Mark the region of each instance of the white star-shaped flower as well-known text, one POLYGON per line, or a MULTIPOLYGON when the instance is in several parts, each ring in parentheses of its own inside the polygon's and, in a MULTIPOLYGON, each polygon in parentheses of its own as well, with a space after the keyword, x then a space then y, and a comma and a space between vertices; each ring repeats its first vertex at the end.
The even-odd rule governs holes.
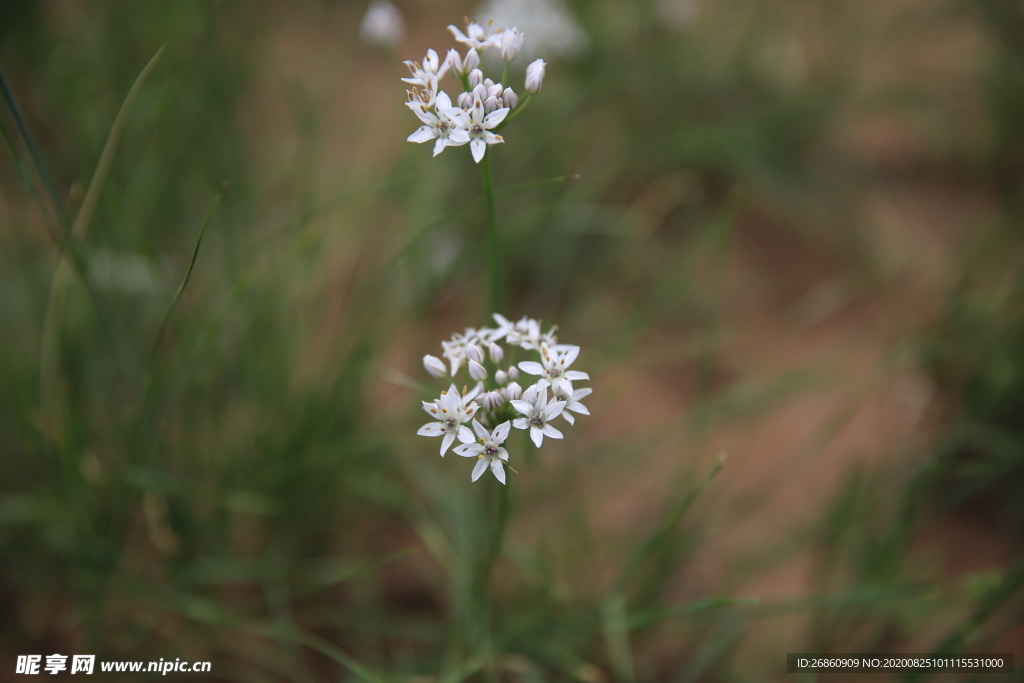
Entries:
POLYGON ((448 59, 440 60, 435 50, 429 49, 422 63, 411 61, 405 61, 404 63, 409 69, 412 77, 400 79, 403 81, 412 84, 426 87, 429 86, 429 75, 434 75, 438 80, 446 74, 451 65, 448 59))
MULTIPOLYGON (((452 34, 456 41, 464 44, 476 50, 499 46, 504 36, 504 29, 493 30, 491 33, 477 22, 468 22, 465 34, 454 25, 449 25, 448 29, 452 34)), ((488 23, 488 29, 492 25, 488 23)))
POLYGON ((423 402, 423 407, 426 412, 440 421, 424 424, 416 434, 429 437, 443 436, 440 453, 442 457, 457 437, 463 441, 473 439, 472 432, 464 424, 474 418, 479 405, 471 400, 482 389, 482 384, 465 396, 461 396, 456 386, 452 384, 448 390, 444 392, 438 400, 432 403, 423 402))
POLYGON ((472 481, 476 482, 489 467, 494 475, 502 484, 506 483, 505 474, 502 461, 508 461, 508 454, 506 449, 501 446, 508 436, 511 426, 509 421, 499 424, 492 432, 488 432, 479 422, 473 419, 473 428, 478 437, 478 442, 473 442, 472 436, 468 441, 464 439, 461 431, 459 438, 465 443, 454 448, 452 452, 464 457, 475 457, 479 459, 472 473, 472 481))
POLYGON ((525 373, 542 377, 550 382, 555 394, 567 394, 571 395, 573 391, 571 381, 576 380, 589 380, 589 375, 584 372, 568 370, 579 354, 580 347, 567 345, 550 347, 545 344, 540 349, 542 363, 531 361, 526 361, 519 363, 519 368, 525 373))
POLYGON ((475 162, 478 163, 483 159, 487 146, 504 142, 502 137, 491 130, 502 122, 510 111, 506 106, 485 114, 484 102, 478 97, 474 97, 472 108, 467 112, 463 111, 459 117, 459 125, 468 131, 470 142, 471 151, 475 162))
POLYGON ((579 401, 592 393, 592 388, 584 388, 569 392, 564 391, 564 385, 560 385, 563 391, 553 390, 555 400, 565 401, 565 406, 561 414, 562 417, 571 424, 574 424, 575 418, 569 411, 573 411, 581 414, 590 415, 589 410, 579 401))
POLYGON ((518 429, 529 429, 531 438, 537 447, 541 447, 545 435, 558 439, 563 438, 563 434, 548 423, 563 412, 565 401, 555 401, 549 404, 547 398, 547 386, 539 383, 526 390, 520 400, 509 401, 515 409, 526 417, 517 418, 513 422, 513 426, 518 429))
POLYGON ((408 137, 408 141, 422 143, 436 140, 433 153, 435 157, 442 152, 446 146, 459 146, 467 144, 470 140, 469 133, 452 118, 452 113, 457 111, 459 115, 463 115, 462 110, 453 108, 449 96, 441 91, 437 95, 433 112, 425 104, 417 102, 409 102, 408 105, 424 125, 408 137))

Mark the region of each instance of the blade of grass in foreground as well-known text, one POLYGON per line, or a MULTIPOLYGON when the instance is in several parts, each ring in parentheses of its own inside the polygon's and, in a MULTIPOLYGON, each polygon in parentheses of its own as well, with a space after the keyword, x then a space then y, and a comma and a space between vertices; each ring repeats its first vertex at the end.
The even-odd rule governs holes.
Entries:
POLYGON ((632 555, 628 560, 613 587, 612 593, 621 594, 639 573, 647 561, 656 556, 664 547, 679 522, 688 510, 723 467, 725 460, 724 453, 718 459, 708 476, 688 495, 681 500, 663 520, 658 527, 632 555))
POLYGON ((148 366, 151 373, 159 350, 159 346, 168 326, 171 316, 188 284, 195 266, 200 248, 211 216, 214 209, 223 195, 226 187, 222 186, 211 202, 202 223, 194 248, 191 260, 183 279, 176 292, 166 309, 155 337, 148 366))
MULTIPOLYGON (((53 281, 44 319, 40 355, 40 396, 43 407, 52 407, 59 373, 59 343, 60 331, 71 273, 67 255, 62 253, 53 281)), ((131 87, 112 125, 98 163, 70 232, 69 240, 83 237, 90 223, 107 176, 131 107, 141 88, 163 53, 162 46, 144 68, 131 87)))

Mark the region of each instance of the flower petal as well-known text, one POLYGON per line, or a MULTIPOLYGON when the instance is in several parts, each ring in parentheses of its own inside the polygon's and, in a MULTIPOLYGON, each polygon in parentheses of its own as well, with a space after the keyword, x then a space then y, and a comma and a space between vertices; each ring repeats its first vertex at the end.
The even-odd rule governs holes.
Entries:
POLYGON ((506 449, 502 447, 499 447, 499 457, 503 460, 507 462, 509 458, 508 453, 506 449))
POLYGON ((471 443, 467 444, 463 444, 454 448, 453 452, 463 457, 476 457, 483 453, 484 449, 482 445, 475 443, 471 443))
POLYGON ((533 405, 529 402, 524 400, 514 400, 510 401, 511 405, 519 412, 525 415, 529 415, 533 409, 533 405))
POLYGON ((472 155, 476 163, 480 163, 486 151, 486 144, 483 140, 477 139, 472 139, 470 144, 472 155))
POLYGON ((448 135, 448 146, 461 146, 470 142, 470 137, 468 132, 461 128, 454 128, 456 129, 451 129, 448 135))
POLYGON ((483 124, 486 129, 492 129, 503 121, 509 112, 509 108, 505 107, 505 108, 498 109, 486 115, 483 120, 483 124))
POLYGON ((530 435, 537 448, 541 447, 543 440, 544 432, 535 426, 531 425, 530 428, 530 435))
POLYGON ((454 441, 456 437, 455 433, 449 432, 444 435, 442 443, 440 450, 440 455, 443 457, 448 449, 454 441))
POLYGON ((488 468, 488 464, 486 459, 478 459, 478 461, 472 473, 471 481, 476 482, 488 468))
POLYGON ((566 410, 564 410, 560 415, 573 426, 575 419, 571 413, 566 410))
POLYGON ((480 439, 489 440, 491 436, 489 431, 484 427, 476 420, 474 419, 472 424, 473 428, 477 435, 480 439))
POLYGON ((556 401, 551 403, 544 409, 543 414, 545 421, 549 421, 553 419, 561 413, 566 405, 566 401, 556 401))
POLYGON ((563 372, 563 376, 567 379, 572 381, 577 380, 589 380, 590 378, 588 373, 577 371, 570 371, 563 372))
POLYGON ((438 136, 433 151, 433 156, 436 157, 443 151, 447 144, 447 138, 443 136, 438 136))
POLYGON ((544 430, 544 434, 551 438, 562 439, 564 435, 558 430, 549 424, 545 424, 544 430))
POLYGON ((407 138, 407 141, 419 143, 424 143, 436 138, 436 129, 427 126, 423 126, 407 138))
POLYGON ((506 482, 506 478, 503 466, 501 460, 497 458, 490 458, 490 468, 495 477, 504 485, 506 482))
POLYGON ((469 428, 464 425, 460 425, 458 429, 457 435, 460 441, 465 444, 474 443, 476 441, 472 433, 469 428))
POLYGON ((510 422, 506 421, 495 428, 493 432, 493 439, 497 445, 505 441, 509 433, 511 426, 510 422))
POLYGON ((442 430, 443 424, 439 422, 434 422, 423 425, 417 432, 417 435, 434 437, 435 436, 439 436, 443 433, 442 430))
POLYGON ((532 361, 519 362, 519 368, 525 373, 538 376, 545 374, 545 369, 540 363, 532 361))
POLYGON ((525 429, 529 427, 528 418, 522 417, 524 418, 518 418, 513 421, 513 426, 517 429, 525 429))
POLYGON ((573 346, 564 353, 558 361, 563 369, 567 368, 575 361, 579 354, 580 350, 580 346, 573 346))

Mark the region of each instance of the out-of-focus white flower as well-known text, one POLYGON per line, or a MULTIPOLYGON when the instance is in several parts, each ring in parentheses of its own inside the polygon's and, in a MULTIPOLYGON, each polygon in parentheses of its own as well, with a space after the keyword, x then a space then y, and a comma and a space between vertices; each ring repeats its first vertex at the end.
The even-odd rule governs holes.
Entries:
POLYGON ((491 361, 495 363, 500 363, 504 356, 504 351, 501 346, 491 341, 488 346, 488 354, 491 361))
POLYGON ((477 50, 495 47, 503 32, 502 29, 493 29, 493 22, 489 22, 486 28, 476 22, 469 22, 467 18, 466 27, 466 32, 464 33, 454 25, 449 25, 448 29, 452 34, 455 40, 477 50))
POLYGON ((432 403, 423 402, 424 410, 439 421, 424 424, 416 434, 424 436, 443 436, 440 453, 442 457, 458 435, 462 441, 472 440, 472 433, 464 424, 473 419, 479 406, 474 402, 468 402, 465 398, 461 397, 456 386, 452 384, 447 391, 443 392, 438 400, 432 403))
POLYGON ((660 20, 671 29, 682 30, 689 28, 698 18, 700 7, 698 0, 659 0, 655 6, 655 13, 660 20))
POLYGON ((501 446, 508 436, 511 424, 507 421, 498 425, 492 432, 488 432, 478 421, 473 420, 473 428, 480 440, 476 443, 472 443, 472 437, 452 450, 457 454, 464 457, 475 457, 479 459, 472 473, 471 481, 476 482, 488 468, 502 484, 506 484, 506 480, 502 461, 508 462, 508 451, 501 446))
POLYGON ((437 357, 428 354, 423 357, 423 363, 425 368, 430 375, 436 378, 444 377, 447 372, 447 369, 443 362, 437 357))
POLYGON ((532 361, 524 361, 519 364, 519 368, 525 373, 540 376, 549 381, 555 394, 571 394, 573 390, 571 382, 575 380, 586 380, 590 378, 587 373, 568 369, 578 356, 580 350, 578 346, 561 347, 565 350, 560 352, 557 348, 551 348, 545 345, 541 347, 542 364, 532 361))
POLYGON ((500 46, 502 58, 507 62, 514 60, 523 49, 525 42, 525 35, 519 32, 515 27, 505 30, 501 37, 500 46))
POLYGON ((551 438, 561 439, 564 435, 548 423, 564 411, 565 401, 556 401, 548 403, 546 386, 538 384, 531 387, 525 392, 520 400, 510 400, 511 405, 524 416, 513 420, 513 426, 518 429, 529 429, 531 438, 537 447, 541 447, 545 435, 551 438))
POLYGON ((486 0, 477 9, 475 15, 482 20, 491 20, 497 26, 516 26, 524 34, 530 35, 522 53, 527 59, 552 55, 570 58, 582 52, 587 47, 589 39, 562 0, 486 0))
POLYGON ((382 49, 391 49, 404 38, 405 28, 402 14, 389 0, 374 0, 370 5, 361 22, 360 31, 361 39, 370 46, 382 49))
POLYGON ((424 125, 408 137, 408 141, 422 143, 436 140, 433 153, 435 157, 442 152, 447 146, 460 146, 470 142, 470 136, 457 120, 452 118, 452 112, 458 112, 458 116, 463 115, 462 109, 452 108, 450 99, 446 93, 442 92, 437 95, 433 112, 425 103, 410 102, 409 106, 414 112, 424 125))
POLYGON ((532 93, 536 93, 540 91, 545 75, 545 69, 546 63, 541 59, 537 59, 528 66, 526 70, 526 82, 525 84, 526 90, 532 93))
POLYGON ((488 145, 499 144, 504 142, 502 137, 491 130, 500 124, 505 118, 509 111, 508 107, 497 109, 490 113, 485 113, 483 101, 478 97, 474 97, 473 107, 467 112, 462 112, 462 116, 458 120, 460 127, 464 128, 469 134, 471 151, 475 162, 479 163, 483 158, 488 145))

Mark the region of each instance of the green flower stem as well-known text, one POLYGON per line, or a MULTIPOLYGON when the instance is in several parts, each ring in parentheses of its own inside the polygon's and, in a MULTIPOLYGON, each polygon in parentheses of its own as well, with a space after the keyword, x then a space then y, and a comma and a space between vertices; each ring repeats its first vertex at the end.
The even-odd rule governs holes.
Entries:
POLYGON ((510 69, 510 62, 506 61, 505 64, 502 76, 500 83, 506 87, 508 87, 508 81, 510 69))
POLYGON ((494 133, 499 133, 517 116, 527 107, 532 98, 533 93, 528 92, 517 108, 510 112, 500 124, 494 128, 494 133))
POLYGON ((500 247, 500 242, 497 225, 495 194, 491 166, 491 153, 488 149, 480 163, 481 174, 486 203, 487 214, 489 279, 488 318, 490 313, 503 311, 502 304, 502 281, 500 247))

